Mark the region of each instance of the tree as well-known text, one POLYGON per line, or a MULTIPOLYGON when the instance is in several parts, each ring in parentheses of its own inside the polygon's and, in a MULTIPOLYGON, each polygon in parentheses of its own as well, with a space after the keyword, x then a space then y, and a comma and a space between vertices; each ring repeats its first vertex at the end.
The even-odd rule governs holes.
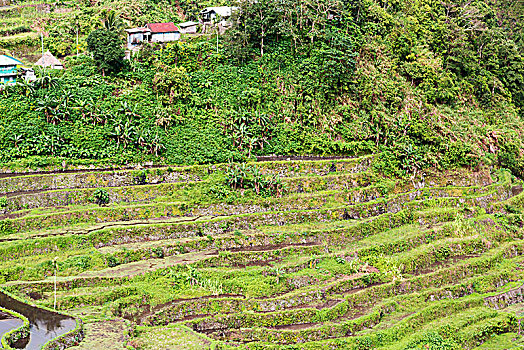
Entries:
POLYGON ((112 31, 100 29, 90 33, 87 39, 87 45, 89 50, 92 54, 95 61, 101 70, 104 76, 106 71, 113 72, 119 71, 123 64, 123 60, 125 53, 122 46, 122 42, 119 38, 118 34, 112 31))
POLYGON ((115 32, 120 35, 124 33, 125 26, 121 18, 120 19, 120 15, 113 10, 104 10, 102 13, 103 17, 102 21, 105 29, 108 31, 112 31, 115 32))
POLYGON ((176 66, 170 67, 163 65, 159 65, 158 71, 155 75, 153 81, 154 90, 163 95, 159 96, 159 100, 170 104, 177 100, 182 100, 188 98, 191 91, 187 74, 185 68, 176 66))
POLYGON ((278 29, 278 23, 281 17, 278 2, 274 0, 261 0, 256 2, 246 1, 242 2, 240 11, 233 15, 233 28, 228 31, 228 39, 233 45, 232 52, 240 53, 244 56, 249 56, 249 53, 255 50, 260 52, 260 56, 263 56, 268 42, 273 42, 277 41, 278 29))

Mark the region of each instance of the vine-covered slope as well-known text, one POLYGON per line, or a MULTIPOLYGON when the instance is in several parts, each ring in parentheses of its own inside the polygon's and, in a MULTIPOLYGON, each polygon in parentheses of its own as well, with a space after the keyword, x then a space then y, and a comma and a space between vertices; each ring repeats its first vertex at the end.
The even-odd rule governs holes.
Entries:
POLYGON ((428 167, 448 168, 456 165, 501 164, 518 175, 521 171, 523 85, 523 60, 522 3, 509 1, 375 1, 282 1, 268 0, 227 4, 240 6, 232 18, 233 27, 217 38, 215 34, 184 36, 179 42, 145 47, 129 61, 123 62, 119 56, 100 61, 106 52, 92 56, 98 40, 107 35, 119 45, 124 42, 123 28, 153 22, 197 19, 198 8, 219 3, 179 1, 154 3, 144 0, 133 4, 123 1, 64 2, 57 4, 14 3, 0 11, 0 19, 5 26, 27 26, 28 33, 14 34, 16 27, 4 35, 24 37, 0 40, 0 50, 31 62, 39 56, 40 39, 32 34, 43 33, 44 46, 65 61, 66 70, 58 72, 40 72, 37 82, 4 88, 0 105, 0 160, 5 163, 15 162, 37 166, 67 162, 95 162, 101 159, 121 163, 146 160, 182 164, 210 163, 244 159, 256 154, 322 154, 361 155, 381 151, 384 172, 406 174, 428 167), (86 41, 92 32, 93 46, 88 51, 86 41))

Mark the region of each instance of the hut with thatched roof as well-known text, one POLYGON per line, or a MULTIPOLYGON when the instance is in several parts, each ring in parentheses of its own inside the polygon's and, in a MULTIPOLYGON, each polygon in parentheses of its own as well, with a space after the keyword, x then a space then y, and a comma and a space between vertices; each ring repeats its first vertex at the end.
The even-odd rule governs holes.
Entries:
POLYGON ((45 68, 56 69, 63 69, 64 67, 62 63, 54 56, 49 52, 51 51, 46 51, 42 56, 35 64, 35 65, 40 66, 45 68))

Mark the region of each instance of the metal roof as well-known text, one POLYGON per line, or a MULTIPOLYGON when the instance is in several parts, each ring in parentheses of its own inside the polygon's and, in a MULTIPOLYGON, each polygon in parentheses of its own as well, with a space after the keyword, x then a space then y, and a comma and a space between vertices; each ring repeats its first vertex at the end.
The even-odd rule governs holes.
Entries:
POLYGON ((150 29, 151 33, 161 33, 178 32, 179 30, 177 26, 172 22, 167 22, 169 23, 150 23, 145 26, 150 29))
POLYGON ((4 55, 0 55, 0 66, 10 66, 23 65, 23 62, 20 61, 10 56, 4 55))
POLYGON ((126 29, 125 31, 131 34, 134 33, 149 33, 151 29, 142 27, 138 27, 136 28, 126 29))
POLYGON ((220 6, 222 7, 208 7, 204 9, 199 13, 202 14, 206 14, 204 13, 214 12, 219 15, 223 17, 227 17, 231 16, 232 12, 238 9, 238 7, 220 6))
POLYGON ((197 25, 200 23, 192 21, 188 21, 188 22, 179 23, 178 26, 183 28, 185 27, 194 26, 192 25, 197 25))

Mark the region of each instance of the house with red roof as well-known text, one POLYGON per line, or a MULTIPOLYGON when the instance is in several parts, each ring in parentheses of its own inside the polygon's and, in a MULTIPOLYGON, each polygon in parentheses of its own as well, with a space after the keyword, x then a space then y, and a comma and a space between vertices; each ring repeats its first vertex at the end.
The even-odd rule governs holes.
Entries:
POLYGON ((160 43, 164 42, 175 41, 180 39, 180 32, 178 27, 172 22, 166 23, 150 23, 145 26, 150 30, 151 34, 150 41, 153 42, 160 42, 160 43))
POLYGON ((180 30, 173 22, 169 22, 167 23, 149 23, 144 27, 140 27, 128 29, 126 31, 128 35, 128 49, 131 50, 137 49, 143 42, 151 42, 162 43, 179 40, 180 38, 180 30))

